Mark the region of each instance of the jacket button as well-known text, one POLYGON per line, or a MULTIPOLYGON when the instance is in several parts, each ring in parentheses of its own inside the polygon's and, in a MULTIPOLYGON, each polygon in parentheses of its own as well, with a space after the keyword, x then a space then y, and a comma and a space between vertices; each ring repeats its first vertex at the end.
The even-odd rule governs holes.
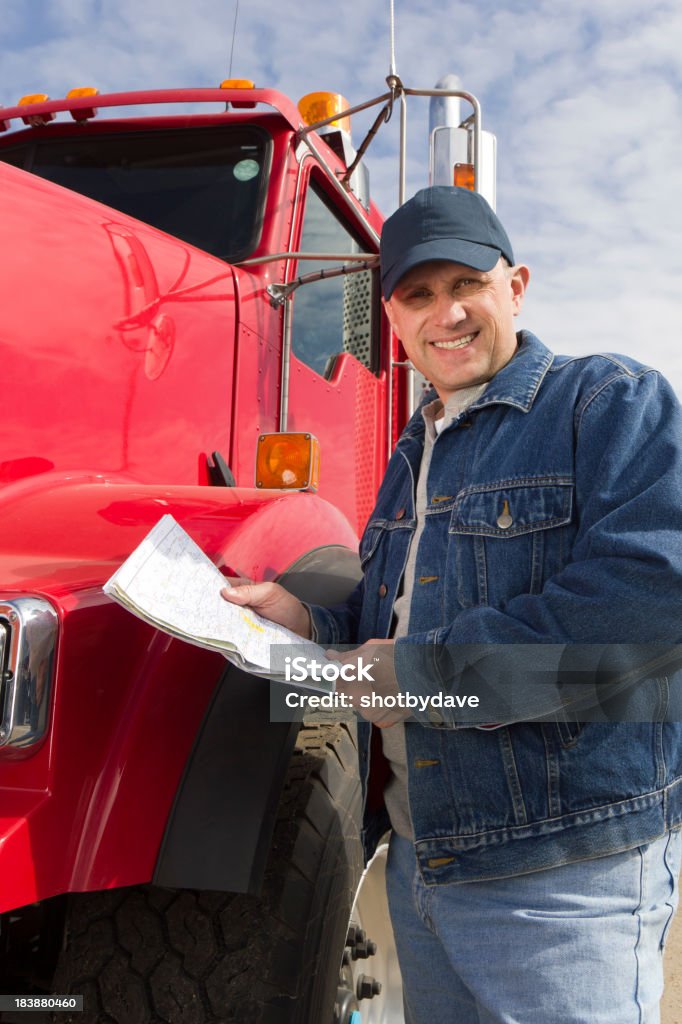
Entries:
POLYGON ((427 717, 429 722, 433 725, 442 725, 444 720, 442 715, 438 711, 434 710, 429 710, 427 717))
POLYGON ((397 512, 395 516, 395 520, 400 520, 405 516, 406 510, 405 508, 400 508, 397 512))
POLYGON ((453 856, 447 857, 431 858, 427 860, 427 867, 434 869, 445 866, 455 861, 456 858, 453 856))
POLYGON ((513 523, 513 518, 510 512, 509 500, 504 499, 502 510, 496 521, 499 528, 505 530, 509 528, 513 523))
POLYGON ((381 598, 385 597, 388 591, 388 586, 384 583, 383 583, 379 586, 378 590, 378 594, 381 598))

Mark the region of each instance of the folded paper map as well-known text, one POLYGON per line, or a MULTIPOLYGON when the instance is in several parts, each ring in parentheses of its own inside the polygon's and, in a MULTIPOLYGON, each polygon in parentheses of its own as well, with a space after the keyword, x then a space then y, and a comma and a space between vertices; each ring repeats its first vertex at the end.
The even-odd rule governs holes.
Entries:
MULTIPOLYGON (((104 592, 141 619, 170 635, 202 647, 219 652, 236 665, 247 672, 284 682, 283 657, 275 659, 283 665, 273 669, 270 648, 274 645, 297 645, 297 654, 304 650, 310 658, 325 664, 328 660, 322 648, 246 608, 231 604, 221 597, 220 591, 229 585, 228 580, 171 515, 166 514, 156 525, 104 586, 104 592)), ((306 681, 305 688, 330 693, 334 685, 320 678, 319 682, 306 681)))

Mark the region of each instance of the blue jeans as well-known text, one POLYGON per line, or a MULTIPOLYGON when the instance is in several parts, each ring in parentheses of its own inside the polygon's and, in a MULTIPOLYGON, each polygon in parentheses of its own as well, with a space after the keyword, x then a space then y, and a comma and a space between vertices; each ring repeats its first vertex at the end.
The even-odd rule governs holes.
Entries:
POLYGON ((403 978, 406 1024, 656 1024, 659 1020, 659 1002, 663 988, 662 956, 665 937, 677 903, 682 834, 677 830, 645 846, 612 855, 509 878, 442 886, 425 886, 417 868, 412 843, 394 833, 390 843, 387 873, 388 897, 403 978))

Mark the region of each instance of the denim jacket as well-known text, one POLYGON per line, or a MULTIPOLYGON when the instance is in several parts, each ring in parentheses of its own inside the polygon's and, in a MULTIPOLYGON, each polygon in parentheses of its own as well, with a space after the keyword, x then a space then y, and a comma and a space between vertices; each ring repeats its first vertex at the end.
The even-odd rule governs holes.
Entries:
MULTIPOLYGON (((417 555, 417 573, 410 606, 409 634, 396 642, 396 666, 400 690, 429 695, 466 689, 467 669, 494 651, 543 651, 558 671, 562 653, 577 644, 585 651, 604 651, 606 645, 668 645, 682 643, 682 421, 679 404, 667 382, 656 372, 622 356, 556 357, 531 333, 523 331, 516 356, 491 381, 483 394, 436 439, 428 473, 426 523, 417 555)), ((623 699, 632 712, 603 717, 617 720, 579 721, 563 712, 559 689, 523 722, 516 717, 491 730, 462 726, 461 715, 446 710, 419 714, 405 725, 410 806, 420 867, 427 884, 442 884, 517 874, 639 846, 682 824, 682 726, 676 691, 682 682, 679 662, 653 657, 623 699)), ((364 578, 346 605, 311 611, 322 643, 357 643, 390 635, 392 614, 415 527, 415 487, 423 449, 424 423, 419 409, 405 428, 392 457, 360 547, 364 578)), ((359 723, 362 762, 368 772, 369 727, 359 723)), ((367 820, 367 838, 373 840, 383 821, 367 820)))

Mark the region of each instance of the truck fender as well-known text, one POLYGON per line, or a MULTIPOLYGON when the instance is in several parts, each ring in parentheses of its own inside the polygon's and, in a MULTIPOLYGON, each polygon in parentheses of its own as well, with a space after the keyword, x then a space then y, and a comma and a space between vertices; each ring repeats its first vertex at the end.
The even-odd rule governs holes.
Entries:
MULTIPOLYGON (((230 666, 218 682, 180 781, 154 871, 153 884, 166 887, 258 893, 268 857, 281 791, 301 722, 270 722, 270 685, 230 666)), ((315 549, 300 558, 279 577, 280 584, 304 601, 330 606, 345 600, 361 576, 358 555, 344 546, 331 545, 315 549)))

